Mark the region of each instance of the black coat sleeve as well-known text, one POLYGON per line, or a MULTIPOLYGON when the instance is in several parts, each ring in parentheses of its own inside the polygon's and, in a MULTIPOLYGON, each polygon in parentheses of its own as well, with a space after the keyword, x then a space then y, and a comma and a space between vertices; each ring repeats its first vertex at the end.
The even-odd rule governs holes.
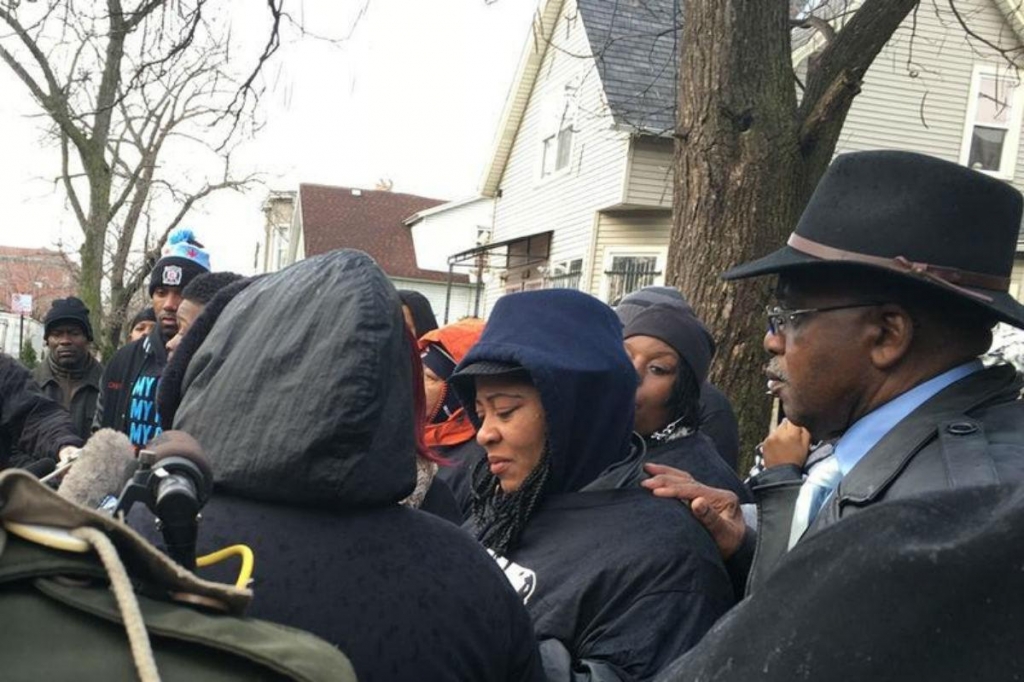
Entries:
POLYGON ((35 383, 29 371, 12 358, 0 355, 0 427, 17 450, 28 455, 32 460, 47 456, 56 459, 60 449, 69 445, 80 446, 84 443, 76 433, 69 415, 60 405, 46 397, 35 383))
POLYGON ((746 591, 748 596, 761 586, 787 552, 795 504, 802 484, 802 477, 799 468, 791 465, 783 465, 766 469, 751 482, 758 511, 758 526, 756 547, 749 571, 746 591))

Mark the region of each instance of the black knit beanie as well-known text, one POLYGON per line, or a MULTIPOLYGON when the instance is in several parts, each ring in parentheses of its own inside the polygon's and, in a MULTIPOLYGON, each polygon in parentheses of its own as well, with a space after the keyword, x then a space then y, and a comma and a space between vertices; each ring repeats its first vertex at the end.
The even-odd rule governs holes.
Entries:
POLYGON ((89 310, 85 305, 83 301, 76 297, 70 297, 63 299, 55 299, 52 304, 44 319, 44 338, 48 338, 53 327, 62 322, 75 323, 80 325, 89 342, 93 341, 93 332, 89 318, 89 310))
POLYGON ((623 338, 627 339, 634 336, 649 336, 659 339, 673 348, 692 370, 699 386, 706 381, 715 347, 711 334, 697 318, 689 307, 669 304, 655 304, 640 310, 624 327, 623 338))
POLYGON ((691 314, 696 314, 681 293, 673 287, 661 286, 649 286, 629 294, 622 298, 620 302, 615 307, 615 311, 623 325, 627 325, 639 312, 654 305, 663 304, 676 307, 691 314))
POLYGON ((145 321, 156 322, 155 312, 151 306, 148 305, 138 312, 132 319, 128 327, 129 330, 133 329, 138 324, 145 321))

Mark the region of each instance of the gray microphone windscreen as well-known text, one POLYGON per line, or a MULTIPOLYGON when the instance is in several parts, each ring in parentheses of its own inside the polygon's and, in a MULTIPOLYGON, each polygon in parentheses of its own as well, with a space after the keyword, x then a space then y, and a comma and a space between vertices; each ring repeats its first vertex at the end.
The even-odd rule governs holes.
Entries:
POLYGON ((62 497, 95 510, 108 495, 118 496, 138 467, 138 463, 133 446, 125 434, 109 429, 101 429, 93 434, 83 447, 77 461, 73 464, 61 483, 57 491, 62 497))

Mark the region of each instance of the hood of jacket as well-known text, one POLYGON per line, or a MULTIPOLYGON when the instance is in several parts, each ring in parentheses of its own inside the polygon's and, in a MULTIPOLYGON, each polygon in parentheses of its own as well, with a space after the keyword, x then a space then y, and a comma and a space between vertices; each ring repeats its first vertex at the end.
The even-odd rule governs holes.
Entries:
MULTIPOLYGON (((526 370, 540 393, 546 417, 551 470, 547 490, 554 493, 577 491, 595 479, 604 469, 628 455, 634 415, 637 375, 623 347, 621 323, 610 308, 592 296, 571 290, 546 290, 508 295, 498 300, 481 337, 458 366, 455 374, 474 363, 488 361, 518 365, 526 370)), ((480 426, 475 410, 475 383, 467 376, 452 382, 475 426, 480 426)))
MULTIPOLYGON (((419 347, 421 352, 425 351, 431 344, 440 346, 456 364, 462 360, 470 349, 479 339, 484 327, 483 321, 475 318, 468 318, 426 333, 419 339, 419 347)), ((461 407, 443 422, 425 424, 424 440, 429 447, 451 447, 465 442, 475 437, 475 427, 468 418, 464 407, 461 407)))
POLYGON ((251 283, 226 306, 188 365, 174 427, 190 433, 202 445, 213 469, 217 488, 246 498, 317 507, 348 508, 395 504, 412 492, 416 481, 411 337, 406 330, 397 293, 375 262, 361 251, 341 250, 308 259, 251 283))

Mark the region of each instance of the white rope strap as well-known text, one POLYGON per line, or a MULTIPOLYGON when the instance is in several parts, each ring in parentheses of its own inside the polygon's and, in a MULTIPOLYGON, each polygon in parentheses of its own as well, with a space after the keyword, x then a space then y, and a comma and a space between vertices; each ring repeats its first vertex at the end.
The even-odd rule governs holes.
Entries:
POLYGON ((111 588, 123 619, 127 633, 134 662, 141 682, 161 682, 142 614, 128 575, 111 540, 100 530, 89 527, 81 527, 71 531, 71 534, 87 542, 94 548, 109 576, 111 588))

